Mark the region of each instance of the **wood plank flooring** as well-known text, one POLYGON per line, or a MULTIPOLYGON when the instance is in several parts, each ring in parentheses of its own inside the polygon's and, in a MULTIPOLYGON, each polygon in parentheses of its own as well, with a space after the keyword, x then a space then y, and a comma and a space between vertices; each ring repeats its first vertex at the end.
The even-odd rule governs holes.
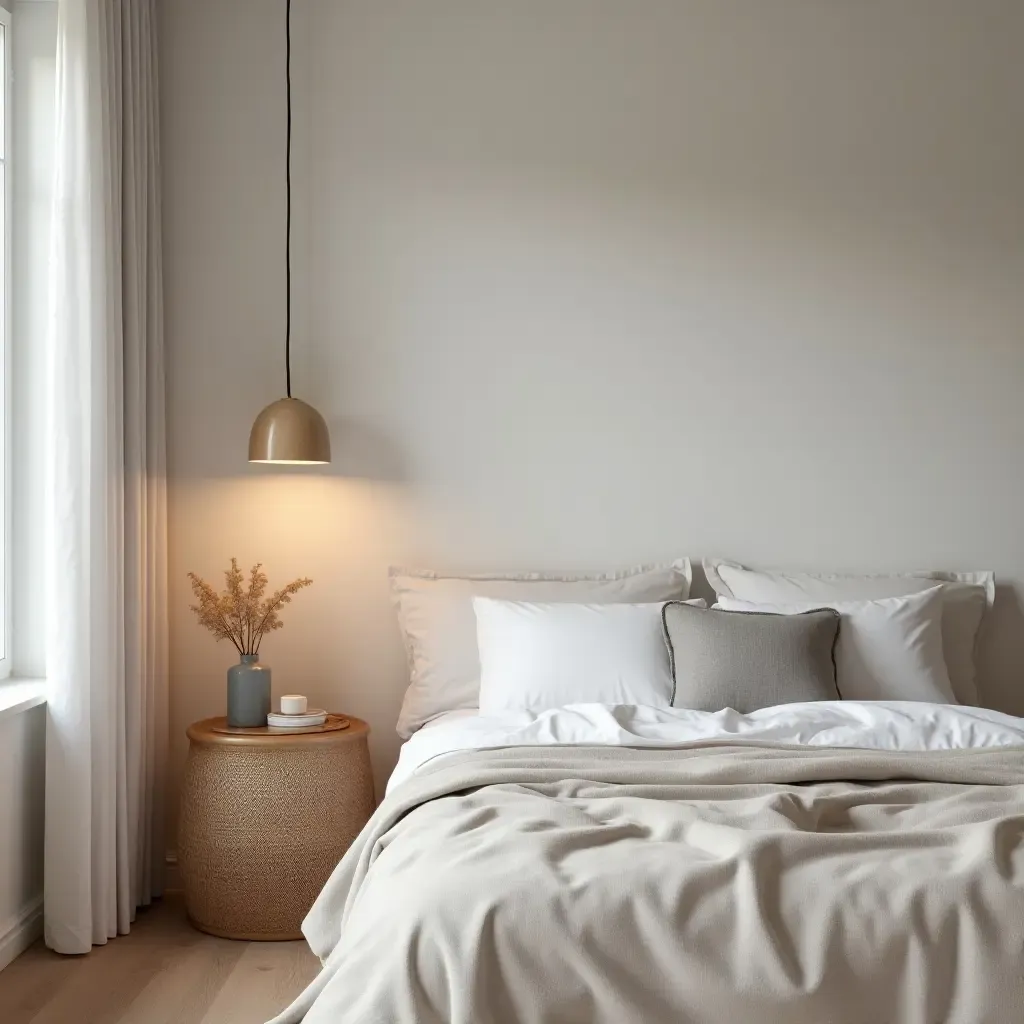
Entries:
POLYGON ((169 896, 140 914, 129 935, 120 937, 82 957, 61 957, 37 943, 0 973, 0 1023, 5 1024, 260 1024, 279 1012, 316 975, 320 964, 304 942, 250 943, 221 939, 195 931, 187 922, 180 896, 169 896))

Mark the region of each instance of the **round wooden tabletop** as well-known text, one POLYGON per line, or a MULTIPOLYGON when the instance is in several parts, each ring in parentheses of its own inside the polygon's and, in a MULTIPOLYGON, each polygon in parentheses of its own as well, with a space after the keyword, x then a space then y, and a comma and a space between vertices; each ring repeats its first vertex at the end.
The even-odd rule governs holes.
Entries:
POLYGON ((221 716, 198 721, 190 725, 186 730, 189 740, 196 744, 207 745, 254 746, 272 747, 296 741, 319 743, 345 743, 364 739, 370 730, 366 721, 351 716, 329 713, 327 720, 323 725, 295 729, 270 727, 238 728, 228 726, 226 717, 221 716))

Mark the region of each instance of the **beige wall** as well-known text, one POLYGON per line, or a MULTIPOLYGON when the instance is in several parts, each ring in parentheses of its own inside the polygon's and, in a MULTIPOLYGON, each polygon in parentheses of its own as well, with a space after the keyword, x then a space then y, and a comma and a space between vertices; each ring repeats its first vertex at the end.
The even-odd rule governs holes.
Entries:
POLYGON ((759 563, 858 569, 994 568, 1006 584, 984 652, 988 701, 1024 713, 1024 630, 1017 588, 1024 580, 1024 64, 1019 59, 1024 5, 996 0, 848 4, 787 0, 521 0, 296 0, 297 390, 330 420, 336 457, 328 471, 279 474, 245 464, 246 433, 257 410, 281 393, 283 95, 280 2, 221 0, 171 0, 163 5, 163 89, 171 460, 173 753, 179 764, 187 721, 222 711, 229 653, 190 621, 186 569, 213 576, 232 555, 265 562, 275 581, 308 572, 317 582, 288 609, 288 627, 265 644, 277 685, 371 720, 379 786, 398 748, 392 728, 404 685, 403 660, 386 594, 384 569, 391 560, 478 566, 609 566, 680 554, 722 554, 759 563))
POLYGON ((41 934, 42 910, 44 811, 43 786, 45 771, 45 708, 37 707, 10 715, 0 715, 0 971, 41 934))

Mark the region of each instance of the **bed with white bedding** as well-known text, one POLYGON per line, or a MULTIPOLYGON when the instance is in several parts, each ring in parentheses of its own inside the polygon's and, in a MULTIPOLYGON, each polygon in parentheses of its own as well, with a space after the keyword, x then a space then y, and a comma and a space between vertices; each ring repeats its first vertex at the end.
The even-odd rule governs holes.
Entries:
POLYGON ((452 1024, 670 1021, 811 1024, 1019 1024, 1024 1018, 1024 721, 992 711, 920 702, 828 701, 767 708, 747 714, 594 703, 486 716, 463 710, 440 716, 406 742, 383 804, 333 875, 305 922, 303 930, 325 969, 275 1024, 452 1024))

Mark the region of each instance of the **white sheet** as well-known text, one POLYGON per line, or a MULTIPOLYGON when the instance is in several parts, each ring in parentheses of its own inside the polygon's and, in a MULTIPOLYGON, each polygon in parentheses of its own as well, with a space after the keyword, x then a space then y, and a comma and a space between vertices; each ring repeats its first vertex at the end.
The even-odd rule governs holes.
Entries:
POLYGON ((506 746, 563 744, 669 748, 708 739, 911 751, 947 750, 1024 744, 1024 719, 986 709, 919 702, 874 702, 833 701, 781 705, 744 715, 729 709, 713 713, 671 708, 627 705, 577 704, 538 713, 518 711, 486 716, 463 711, 443 715, 416 733, 403 745, 398 763, 387 785, 389 793, 428 761, 458 751, 506 746))

